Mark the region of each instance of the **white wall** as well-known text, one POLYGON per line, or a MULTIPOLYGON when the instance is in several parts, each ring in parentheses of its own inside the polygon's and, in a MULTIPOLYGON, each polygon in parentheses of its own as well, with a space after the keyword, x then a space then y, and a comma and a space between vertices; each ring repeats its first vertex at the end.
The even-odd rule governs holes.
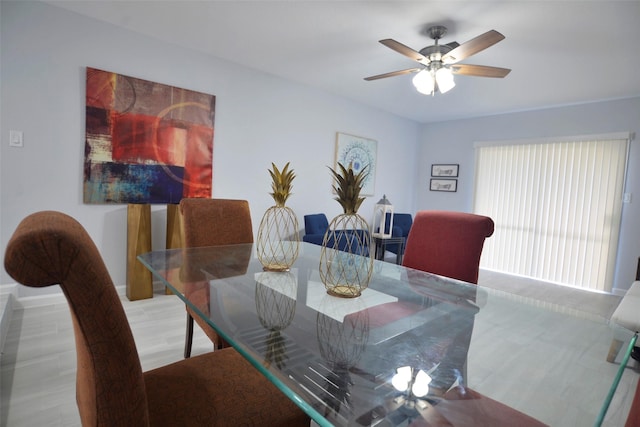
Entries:
POLYGON ((467 211, 472 211, 475 152, 473 148, 474 141, 508 140, 608 133, 615 132, 634 132, 637 139, 631 142, 625 192, 632 193, 632 203, 624 204, 614 288, 618 293, 628 288, 634 279, 640 250, 640 143, 637 138, 640 132, 640 98, 627 99, 495 116, 427 125, 422 129, 418 177, 419 187, 417 195, 417 210, 434 208, 467 211), (431 163, 460 163, 460 175, 457 193, 444 193, 427 191, 431 163))
MULTIPOLYGON (((8 239, 20 220, 29 213, 44 209, 62 210, 77 218, 88 230, 103 255, 116 284, 125 284, 126 206, 82 204, 82 171, 84 139, 84 102, 85 66, 93 67, 216 95, 213 186, 214 197, 243 198, 250 200, 256 230, 263 211, 271 205, 268 170, 272 161, 281 166, 290 160, 297 174, 290 206, 298 213, 300 224, 305 213, 325 212, 330 217, 340 212, 330 190, 331 180, 327 166, 333 166, 335 132, 341 131, 378 140, 378 169, 375 195, 367 199, 360 212, 368 216, 374 204, 385 192, 398 212, 414 212, 420 209, 445 209, 467 211, 472 209, 474 165, 473 141, 544 137, 625 131, 637 132, 640 125, 640 98, 424 125, 361 106, 345 99, 208 56, 170 45, 48 5, 35 2, 1 2, 0 10, 0 259, 8 239), (427 191, 431 163, 460 163, 459 192, 445 193, 427 191), (8 148, 9 129, 24 131, 25 148, 8 148)), ((633 276, 640 251, 640 149, 636 140, 632 143, 626 191, 634 194, 632 203, 624 206, 621 238, 615 287, 626 290, 633 276)), ((161 248, 164 242, 165 209, 156 206, 153 213, 155 248, 161 248)), ((13 282, 3 270, 0 283, 13 282)))
MULTIPOLYGON (((340 213, 340 206, 333 199, 329 166, 333 166, 336 132, 345 132, 378 140, 378 158, 375 195, 367 199, 360 210, 368 218, 377 200, 386 192, 398 212, 414 212, 414 195, 411 183, 416 181, 416 153, 420 125, 323 92, 215 58, 164 43, 42 3, 1 1, 0 74, 1 78, 0 211, 0 254, 2 258, 9 237, 21 219, 32 212, 47 209, 59 210, 71 214, 85 226, 97 245, 116 284, 125 285, 126 207, 121 205, 86 205, 82 203, 82 172, 84 149, 85 66, 92 67, 216 95, 213 185, 214 197, 248 199, 251 206, 255 232, 263 212, 272 204, 268 170, 272 161, 281 167, 289 160, 297 175, 289 205, 298 214, 301 228, 304 214, 324 212, 330 217, 340 213), (25 148, 10 148, 8 140, 9 130, 23 130, 25 148)), ((161 248, 164 243, 165 208, 155 207, 152 214, 154 247, 161 248)), ((0 284, 13 282, 3 270, 0 284)), ((22 288, 23 295, 34 292, 22 288)))

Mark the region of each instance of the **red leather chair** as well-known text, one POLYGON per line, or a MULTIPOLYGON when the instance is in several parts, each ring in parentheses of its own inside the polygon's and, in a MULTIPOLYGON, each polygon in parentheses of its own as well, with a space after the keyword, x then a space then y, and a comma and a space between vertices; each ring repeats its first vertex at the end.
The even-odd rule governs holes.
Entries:
POLYGON ((631 407, 627 417, 626 422, 624 427, 635 427, 640 426, 640 380, 637 385, 631 407))
MULTIPOLYGON (((438 211, 419 211, 416 215, 409 232, 403 259, 403 266, 477 284, 480 258, 485 238, 492 236, 494 229, 493 220, 489 217, 460 212, 438 211)), ((371 317, 379 324, 385 324, 403 317, 419 308, 407 303, 386 303, 370 309, 371 317)), ((407 272, 407 279, 411 282, 411 272, 407 272)), ((470 296, 474 301, 476 297, 470 296)), ((415 290, 419 292, 419 287, 415 290)))
MULTIPOLYGON (((445 211, 419 211, 415 217, 407 241, 403 262, 403 266, 452 278, 477 285, 480 259, 485 240, 494 233, 494 221, 488 217, 469 213, 445 211)), ((463 426, 467 425, 490 426, 540 426, 544 424, 518 411, 468 388, 458 386, 448 391, 432 413, 416 422, 415 426, 463 426)), ((455 337, 455 346, 458 350, 449 357, 452 365, 459 364, 466 379, 466 356, 460 349, 469 347, 473 325, 471 318, 468 330, 455 337)), ((475 295, 470 295, 468 299, 475 299, 475 295)), ((418 293, 420 287, 415 287, 418 293)))
POLYGON ((545 427, 545 424, 525 414, 467 388, 458 386, 446 392, 438 404, 421 413, 421 417, 411 423, 409 427, 464 427, 468 426, 483 427, 545 427))
POLYGON ((419 211, 415 217, 407 241, 403 262, 403 266, 420 270, 472 283, 477 285, 480 259, 485 239, 493 234, 495 224, 491 218, 479 215, 460 212, 438 211, 419 211))
MULTIPOLYGON (((185 247, 199 247, 238 244, 253 243, 253 235, 250 211, 248 201, 240 200, 197 198, 183 198, 180 203, 180 210, 182 215, 185 247)), ((184 358, 190 357, 192 345, 194 319, 214 344, 216 349, 228 346, 210 326, 187 306, 187 319, 184 358)), ((185 285, 185 294, 205 314, 209 314, 209 285, 206 280, 199 282, 191 282, 185 285)))

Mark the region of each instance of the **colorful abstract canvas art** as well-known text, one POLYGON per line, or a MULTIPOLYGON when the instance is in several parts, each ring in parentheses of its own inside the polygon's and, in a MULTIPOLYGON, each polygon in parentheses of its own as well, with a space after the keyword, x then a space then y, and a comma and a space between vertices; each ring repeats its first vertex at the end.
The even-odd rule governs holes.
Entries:
POLYGON ((213 143, 215 108, 215 96, 87 67, 86 84, 86 131, 84 173, 84 202, 92 204, 127 203, 177 204, 184 197, 211 197, 212 190, 213 143))

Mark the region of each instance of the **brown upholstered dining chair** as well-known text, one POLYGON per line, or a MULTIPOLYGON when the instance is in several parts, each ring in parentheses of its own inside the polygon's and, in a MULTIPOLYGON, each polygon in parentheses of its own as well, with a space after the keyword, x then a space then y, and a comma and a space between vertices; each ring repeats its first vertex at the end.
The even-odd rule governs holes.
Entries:
MULTIPOLYGON (((197 247, 253 243, 253 235, 250 211, 248 201, 242 200, 198 198, 183 198, 180 203, 180 211, 182 216, 185 247, 197 247)), ((215 350, 229 346, 209 325, 187 305, 187 317, 184 356, 186 358, 190 357, 192 348, 194 319, 214 344, 215 350)), ((205 281, 199 285, 191 282, 185 289, 185 294, 203 313, 208 314, 209 310, 209 284, 205 281)))
POLYGON ((477 284, 480 259, 485 239, 491 236, 494 230, 494 223, 492 219, 486 216, 460 212, 440 211, 419 211, 415 217, 407 240, 403 262, 403 266, 477 284))
POLYGON ((45 211, 30 215, 20 223, 9 242, 5 254, 5 270, 18 282, 31 287, 44 287, 59 283, 69 303, 76 341, 77 361, 76 395, 82 426, 174 426, 233 425, 274 426, 309 425, 309 418, 237 352, 231 348, 204 354, 146 372, 142 371, 134 339, 123 308, 105 265, 95 245, 83 227, 73 218, 59 212, 45 211))

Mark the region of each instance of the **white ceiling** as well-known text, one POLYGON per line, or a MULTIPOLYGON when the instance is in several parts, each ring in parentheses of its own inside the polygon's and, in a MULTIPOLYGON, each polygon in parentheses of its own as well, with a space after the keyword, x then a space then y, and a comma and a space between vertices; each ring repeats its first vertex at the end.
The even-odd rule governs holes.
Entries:
POLYGON ((53 1, 49 3, 141 33, 311 86, 423 123, 472 117, 613 99, 640 96, 640 0, 559 1, 555 0, 521 1, 375 1, 307 1, 299 0, 277 1, 114 1, 95 0, 91 1, 53 1), (510 68, 512 72, 504 79, 456 76, 457 86, 449 93, 426 96, 416 92, 408 75, 367 82, 364 77, 416 66, 415 62, 378 43, 379 39, 392 38, 417 50, 434 43, 423 32, 429 24, 444 24, 450 30, 440 43, 455 41, 463 43, 493 28, 504 34, 505 40, 461 62, 510 68))

